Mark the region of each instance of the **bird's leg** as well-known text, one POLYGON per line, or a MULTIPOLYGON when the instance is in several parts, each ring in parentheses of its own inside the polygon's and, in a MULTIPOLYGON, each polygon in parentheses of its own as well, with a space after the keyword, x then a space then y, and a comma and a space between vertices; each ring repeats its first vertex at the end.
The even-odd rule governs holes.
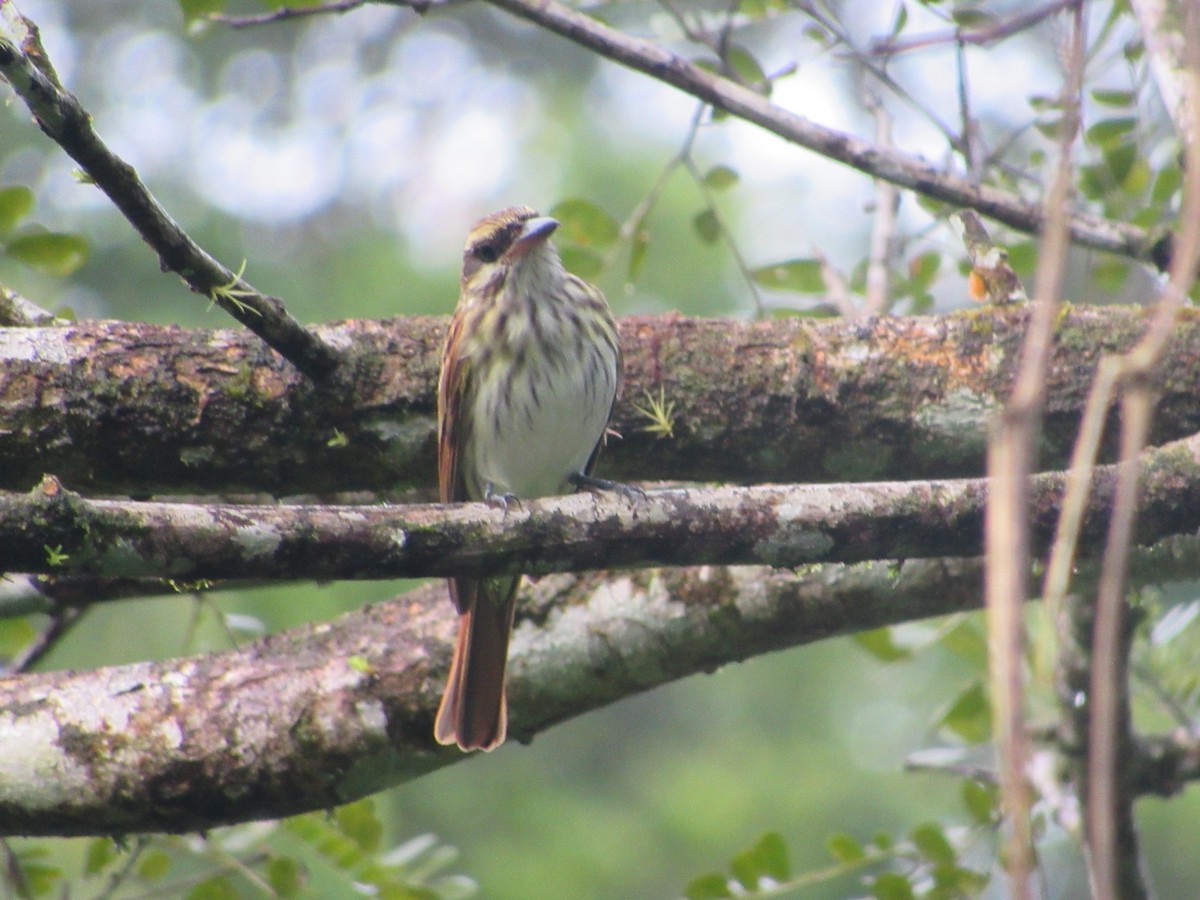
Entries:
POLYGON ((595 477, 579 472, 568 476, 568 482, 577 488, 594 492, 605 491, 618 493, 632 503, 646 501, 646 493, 642 488, 636 485, 622 483, 595 477))
POLYGON ((521 501, 516 495, 510 492, 499 494, 494 491, 494 485, 490 481, 486 483, 483 500, 489 506, 502 508, 506 518, 508 516, 510 504, 515 504, 519 509, 521 506, 521 501))

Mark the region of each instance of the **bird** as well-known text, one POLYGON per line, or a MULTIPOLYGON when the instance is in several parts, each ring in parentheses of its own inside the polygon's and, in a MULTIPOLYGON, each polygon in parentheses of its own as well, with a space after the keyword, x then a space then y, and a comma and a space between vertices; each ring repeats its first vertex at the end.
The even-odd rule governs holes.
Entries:
MULTIPOLYGON (((464 247, 460 295, 444 344, 438 388, 438 470, 441 502, 483 501, 506 509, 522 500, 567 493, 583 488, 624 488, 590 474, 602 446, 622 378, 622 356, 616 323, 601 291, 566 270, 551 238, 560 222, 525 206, 512 206, 482 218, 471 228, 464 247)), ((502 744, 507 734, 506 663, 520 574, 489 577, 453 577, 448 588, 460 620, 446 687, 436 717, 434 735, 438 743, 487 752, 502 744)))

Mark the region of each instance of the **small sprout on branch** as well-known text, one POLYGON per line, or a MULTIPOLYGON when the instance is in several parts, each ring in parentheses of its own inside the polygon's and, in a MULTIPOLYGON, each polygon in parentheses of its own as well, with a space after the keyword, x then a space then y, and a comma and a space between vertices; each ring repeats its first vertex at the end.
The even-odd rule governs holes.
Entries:
POLYGON ((225 301, 236 307, 240 312, 261 315, 260 311, 242 302, 238 298, 257 296, 257 291, 236 287, 241 281, 247 265, 247 261, 243 259, 238 270, 230 281, 224 285, 212 288, 209 298, 214 302, 225 301))
POLYGON ((48 566, 56 567, 64 565, 70 558, 69 554, 63 552, 61 544, 52 548, 47 545, 43 545, 47 555, 48 566))
POLYGON ((350 442, 347 436, 339 429, 335 428, 332 436, 326 442, 326 446, 332 448, 340 448, 348 446, 350 442))
POLYGON ((642 427, 642 431, 663 437, 674 438, 673 430, 675 422, 675 402, 665 400, 664 388, 660 385, 657 398, 648 391, 643 392, 646 401, 646 405, 634 403, 634 409, 649 420, 650 424, 642 427))
POLYGON ((174 579, 164 579, 164 583, 176 593, 183 594, 189 594, 205 592, 211 589, 213 585, 212 581, 208 579, 200 579, 192 581, 178 581, 174 579))

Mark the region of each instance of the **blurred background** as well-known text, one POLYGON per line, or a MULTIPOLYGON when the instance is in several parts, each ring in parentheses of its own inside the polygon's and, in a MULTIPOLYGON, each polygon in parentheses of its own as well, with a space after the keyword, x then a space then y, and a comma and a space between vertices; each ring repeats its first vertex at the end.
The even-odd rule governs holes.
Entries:
MULTIPOLYGON (((742 123, 709 115, 692 99, 479 3, 451 3, 424 14, 384 6, 241 29, 184 17, 222 4, 25 0, 19 9, 37 23, 60 77, 92 114, 100 136, 129 161, 183 227, 223 262, 283 301, 304 322, 452 311, 463 237, 476 217, 508 204, 599 210, 628 233, 570 257, 605 290, 618 315, 667 313, 732 316, 829 314, 823 289, 776 291, 759 270, 819 254, 860 289, 876 191, 870 179, 742 123)), ((429 833, 460 851, 450 868, 475 880, 483 897, 671 898, 772 831, 781 835, 796 873, 833 867, 829 837, 842 832, 875 848, 935 822, 984 873, 993 871, 995 828, 974 821, 959 778, 903 770, 910 752, 978 746, 986 709, 963 712, 984 671, 980 622, 965 618, 909 627, 875 641, 839 639, 751 661, 639 696, 547 732, 528 747, 509 745, 385 793, 374 801, 389 846, 429 833)), ((86 263, 64 278, 0 253, 0 282, 45 307, 82 318, 115 318, 213 328, 234 325, 167 274, 103 195, 73 176, 74 164, 39 132, 18 99, 0 110, 0 186, 29 186, 37 201, 23 227, 80 235, 90 245, 86 263)), ((1010 40, 961 50, 945 41, 896 57, 886 69, 902 92, 882 90, 898 149, 962 168, 945 135, 961 129, 960 60, 981 145, 997 153, 987 177, 1036 200, 1051 141, 1064 23, 1055 16, 1010 40)), ((733 36, 770 84, 772 100, 824 125, 872 138, 876 122, 864 106, 861 52, 875 36, 945 33, 965 10, 1000 19, 1042 8, 1041 3, 881 3, 741 3, 733 36)), ((405 583, 337 583, 127 602, 95 608, 42 666, 85 667, 199 652, 394 596, 405 583)), ((1175 150, 1122 5, 1093 1, 1089 87, 1131 97, 1114 113, 1089 94, 1089 115, 1135 117, 1138 158, 1121 178, 1086 198, 1097 212, 1164 217, 1174 196, 1158 181, 1175 150)), ((934 206, 902 194, 892 256, 901 281, 918 258, 932 266, 897 296, 897 313, 965 305, 962 249, 934 206)), ((1190 896, 1200 876, 1191 838, 1200 809, 1190 792, 1180 799, 1141 801, 1139 812, 1154 880, 1163 896, 1190 896)), ((712 54, 681 39, 681 22, 719 24, 731 6, 681 1, 678 5, 632 2, 588 7, 607 21, 701 59, 712 54)), ((1041 846, 1046 897, 1087 896, 1076 842, 1045 819, 1041 846)), ((1130 266, 1078 250, 1068 294, 1080 300, 1128 297, 1130 266)), ((796 890, 796 897, 842 897, 874 892, 854 871, 796 890)), ((67 869, 85 866, 86 841, 39 842, 67 869)), ((1024 276, 1032 271, 1032 244, 996 228, 1024 276)), ((355 890, 310 860, 315 896, 355 890)), ((27 632, 8 622, 0 627, 6 653, 27 632)), ((1098 140, 1082 152, 1104 161, 1098 140)))

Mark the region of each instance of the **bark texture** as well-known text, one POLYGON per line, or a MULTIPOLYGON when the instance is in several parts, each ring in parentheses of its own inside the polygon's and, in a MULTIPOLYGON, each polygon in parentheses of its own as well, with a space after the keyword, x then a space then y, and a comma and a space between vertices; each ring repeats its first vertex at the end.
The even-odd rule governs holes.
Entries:
MULTIPOLYGON (((146 496, 154 493, 250 492, 284 496, 341 491, 385 491, 433 484, 436 376, 445 319, 409 318, 332 324, 317 330, 345 359, 333 377, 316 387, 247 332, 190 330, 133 323, 87 322, 64 327, 0 329, 0 487, 25 491, 51 473, 73 490, 146 496)), ((733 483, 855 481, 976 475, 982 471, 987 421, 1007 395, 1026 321, 1025 309, 992 309, 937 317, 890 318, 858 323, 791 320, 755 323, 673 317, 625 319, 621 322, 627 380, 612 423, 623 439, 610 441, 600 461, 599 473, 629 480, 720 480, 733 483), (672 408, 669 435, 655 430, 644 410, 659 393, 672 408)), ((1060 319, 1051 371, 1042 465, 1051 470, 1066 460, 1092 371, 1101 354, 1129 348, 1142 331, 1141 311, 1111 307, 1074 309, 1060 319)), ((1189 312, 1179 322, 1164 362, 1155 443, 1200 431, 1200 319, 1189 312)))

